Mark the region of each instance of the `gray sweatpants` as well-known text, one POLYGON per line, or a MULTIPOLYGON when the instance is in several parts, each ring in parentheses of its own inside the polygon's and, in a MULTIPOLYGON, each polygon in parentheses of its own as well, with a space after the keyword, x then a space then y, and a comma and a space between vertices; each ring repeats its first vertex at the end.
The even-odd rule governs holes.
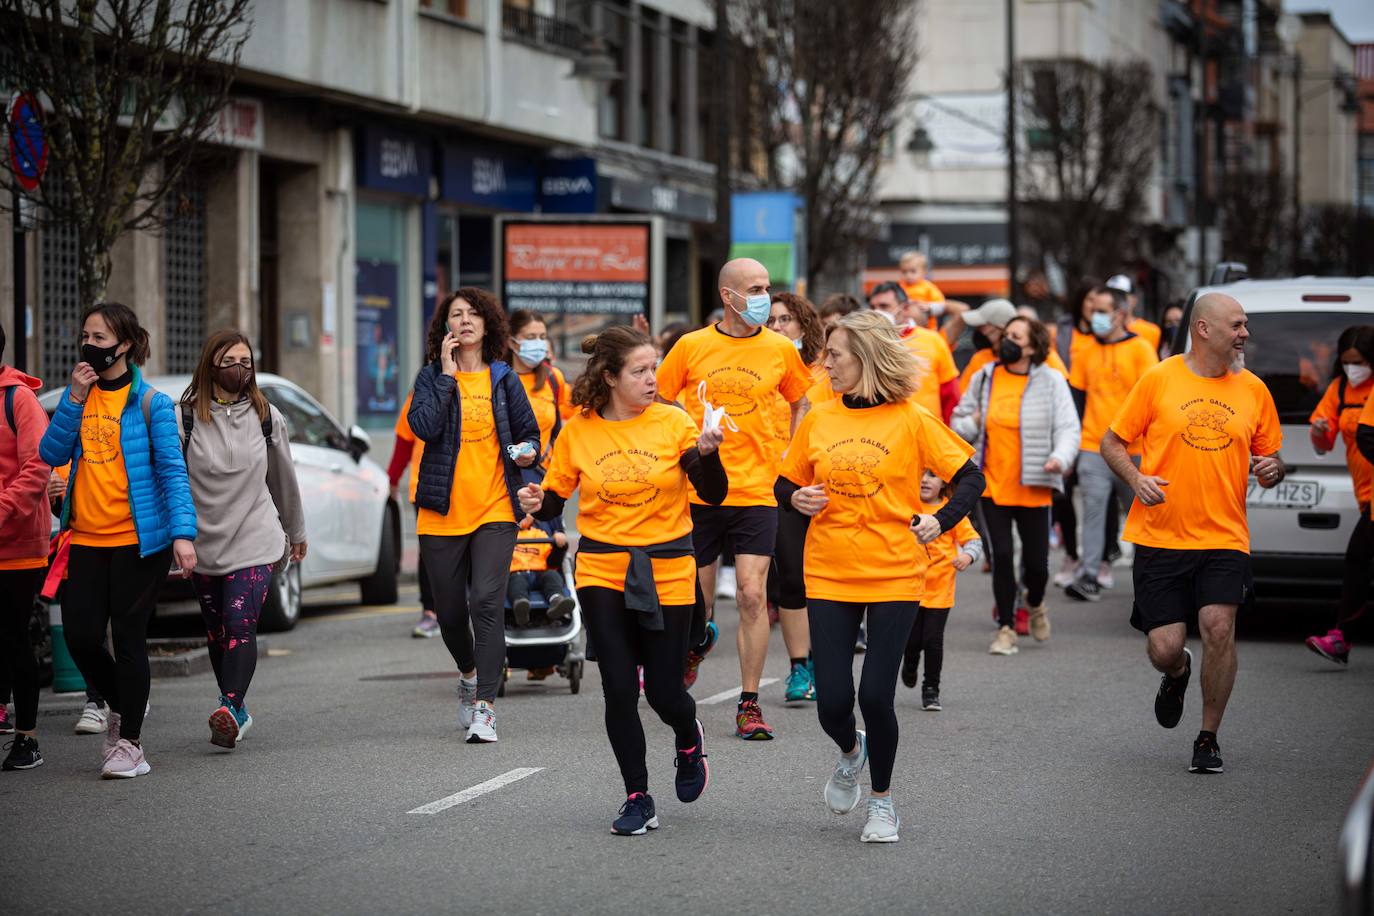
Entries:
MULTIPOLYGON (((1119 498, 1128 509, 1135 495, 1130 487, 1113 473, 1098 452, 1081 451, 1077 459, 1078 490, 1083 504, 1083 515, 1080 527, 1080 575, 1096 576, 1104 555, 1106 540, 1105 525, 1110 498, 1119 498)), ((1139 466, 1139 457, 1133 456, 1133 461, 1139 466)))
POLYGON ((433 593, 435 610, 445 644, 461 672, 476 669, 478 676, 477 698, 494 704, 501 681, 505 659, 504 602, 517 529, 513 522, 495 522, 483 525, 467 535, 420 535, 418 540, 433 593))

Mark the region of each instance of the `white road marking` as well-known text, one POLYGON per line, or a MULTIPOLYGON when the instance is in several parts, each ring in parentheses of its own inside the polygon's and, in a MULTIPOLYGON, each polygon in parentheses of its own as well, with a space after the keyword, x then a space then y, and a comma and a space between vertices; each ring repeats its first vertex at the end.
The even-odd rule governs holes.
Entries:
MULTIPOLYGON (((742 690, 742 687, 735 687, 697 701, 697 705, 712 705, 720 703, 733 698, 737 699, 742 690)), ((779 678, 762 678, 759 683, 760 689, 778 682, 779 678)))
POLYGON ((474 786, 451 795, 410 810, 407 814, 418 814, 431 815, 436 814, 489 793, 541 771, 542 767, 523 767, 512 770, 474 786))

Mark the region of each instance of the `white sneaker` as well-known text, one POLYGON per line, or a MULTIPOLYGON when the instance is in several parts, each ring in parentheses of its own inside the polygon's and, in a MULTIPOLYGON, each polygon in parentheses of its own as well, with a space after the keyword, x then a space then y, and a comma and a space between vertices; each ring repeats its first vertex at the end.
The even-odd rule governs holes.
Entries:
POLYGON ((121 718, 120 714, 107 707, 107 723, 102 756, 102 768, 104 762, 112 754, 120 740, 120 733, 121 718))
POLYGON ((461 729, 469 729, 472 725, 474 717, 474 707, 477 701, 477 683, 476 678, 470 681, 460 675, 458 689, 459 708, 458 715, 458 724, 461 729))
POLYGON ((1015 654, 1019 651, 1017 644, 1018 638, 1013 628, 1008 626, 1002 626, 989 649, 990 654, 1007 656, 1015 654))
POLYGON ((1053 578, 1053 584, 1057 587, 1064 588, 1070 585, 1076 580, 1077 576, 1078 562, 1066 556, 1063 561, 1060 570, 1056 572, 1053 578))
POLYGON ((107 730, 108 722, 108 708, 89 700, 75 724, 74 730, 75 734, 99 734, 107 730))
POLYGON ((1097 576, 1097 581, 1100 587, 1104 589, 1113 589, 1115 585, 1115 579, 1110 564, 1104 562, 1100 564, 1097 576))
POLYGON ((852 758, 844 754, 840 754, 834 769, 824 788, 824 796, 826 804, 830 811, 838 815, 848 814, 857 806, 861 798, 861 790, 859 784, 859 776, 868 759, 866 732, 858 731, 858 756, 852 758))
POLYGON ((732 566, 721 566, 718 571, 716 587, 716 598, 735 600, 737 589, 736 569, 732 566))
POLYGON ((495 719, 495 713, 493 708, 483 703, 479 703, 472 708, 472 722, 467 732, 465 741, 472 744, 481 743, 495 743, 499 739, 494 727, 495 719))
POLYGON ((148 774, 151 769, 147 762, 142 748, 125 739, 120 739, 106 760, 102 769, 102 778, 110 779, 121 778, 132 778, 148 774))
POLYGON ((867 843, 896 843, 899 839, 900 818, 896 813, 891 796, 882 798, 870 797, 867 802, 867 819, 860 837, 861 841, 867 843))

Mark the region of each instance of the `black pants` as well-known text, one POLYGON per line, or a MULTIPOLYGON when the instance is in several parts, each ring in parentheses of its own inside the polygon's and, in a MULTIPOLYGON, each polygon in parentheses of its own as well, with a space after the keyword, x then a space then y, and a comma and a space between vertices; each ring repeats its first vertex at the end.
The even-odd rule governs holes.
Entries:
POLYGON ((981 501, 990 549, 994 580, 993 587, 1001 626, 1014 626, 1017 590, 1017 582, 1014 561, 1013 524, 1020 536, 1022 552, 1022 567, 1028 607, 1036 607, 1043 603, 1048 576, 1049 531, 1051 514, 1048 507, 1028 507, 1000 506, 984 496, 981 501))
POLYGON ((1070 472, 1064 479, 1064 493, 1055 492, 1053 496, 1052 513, 1052 522, 1059 524, 1064 552, 1069 559, 1077 561, 1079 556, 1077 531, 1078 523, 1075 506, 1073 502, 1073 494, 1076 483, 1076 473, 1070 472))
MULTIPOLYGON (((417 560, 417 580, 422 610, 432 612, 434 611, 433 591, 428 578, 423 551, 420 551, 417 560)), ((412 504, 418 518, 418 506, 412 504)))
POLYGON ((881 602, 868 605, 808 597, 808 614, 814 664, 818 719, 823 729, 844 754, 850 752, 857 739, 854 711, 855 695, 852 671, 855 639, 867 609, 868 650, 864 656, 857 703, 864 719, 868 743, 871 784, 875 793, 888 791, 898 744, 899 728, 894 706, 895 688, 902 658, 918 609, 918 602, 881 602))
POLYGON ((805 541, 811 518, 799 512, 786 511, 780 508, 778 512, 778 520, 775 549, 768 580, 768 598, 779 607, 790 610, 802 609, 806 606, 803 557, 805 541))
POLYGON ((224 698, 237 709, 242 709, 246 693, 255 671, 258 653, 257 628, 273 574, 271 566, 261 565, 241 569, 225 575, 215 576, 192 574, 207 633, 207 647, 218 685, 224 698))
POLYGON ((904 658, 906 664, 914 669, 919 663, 923 652, 925 656, 925 669, 922 681, 923 688, 938 690, 942 671, 944 634, 949 615, 949 609, 919 607, 906 646, 904 658))
POLYGON ((476 669, 478 677, 477 699, 494 704, 501 681, 505 660, 504 597, 517 531, 514 522, 495 522, 483 525, 466 535, 420 535, 419 544, 434 593, 435 609, 445 644, 461 673, 476 669))
POLYGON ((645 737, 638 710, 639 686, 637 666, 644 666, 644 693, 652 710, 674 731, 678 749, 693 747, 697 740, 695 702, 683 684, 693 611, 692 605, 663 605, 664 630, 652 632, 641 627, 637 614, 626 610, 623 592, 603 587, 578 588, 577 592, 584 623, 596 648, 605 701, 605 726, 628 794, 648 791, 645 737))
POLYGON ((553 568, 540 571, 514 571, 509 574, 507 596, 512 602, 521 598, 528 598, 533 584, 538 583, 538 589, 550 602, 555 596, 565 594, 566 589, 562 574, 553 568))
POLYGON ((1369 509, 1365 506, 1349 540, 1346 553, 1341 602, 1337 627, 1343 629, 1362 615, 1369 597, 1370 573, 1370 562, 1374 555, 1374 520, 1371 519, 1369 509))
POLYGON ((65 637, 75 664, 85 680, 103 696, 112 710, 121 714, 120 738, 138 741, 150 690, 150 671, 146 643, 147 626, 155 607, 157 594, 167 577, 171 559, 171 548, 140 558, 138 546, 112 547, 75 546, 71 547, 68 577, 63 590, 62 615, 65 637), (114 658, 105 650, 106 625, 110 627, 114 658))
POLYGON ((17 730, 26 732, 36 729, 39 690, 39 674, 30 638, 30 625, 35 597, 46 574, 46 568, 25 570, 0 570, 0 658, 7 673, 15 704, 17 730))

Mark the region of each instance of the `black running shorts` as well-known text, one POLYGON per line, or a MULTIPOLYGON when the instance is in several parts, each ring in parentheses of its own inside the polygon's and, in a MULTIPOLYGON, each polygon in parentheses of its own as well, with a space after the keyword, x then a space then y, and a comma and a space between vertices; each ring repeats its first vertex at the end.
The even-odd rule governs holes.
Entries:
POLYGON ((1133 627, 1147 633, 1157 627, 1196 620, 1199 608, 1215 604, 1245 605, 1249 600, 1253 591, 1250 558, 1245 552, 1230 550, 1183 550, 1137 546, 1134 558, 1134 603, 1131 621, 1133 627))
POLYGON ((776 541, 778 508, 771 506, 730 507, 691 504, 690 508, 693 525, 693 540, 698 568, 711 565, 718 559, 727 541, 732 553, 772 557, 776 541))

